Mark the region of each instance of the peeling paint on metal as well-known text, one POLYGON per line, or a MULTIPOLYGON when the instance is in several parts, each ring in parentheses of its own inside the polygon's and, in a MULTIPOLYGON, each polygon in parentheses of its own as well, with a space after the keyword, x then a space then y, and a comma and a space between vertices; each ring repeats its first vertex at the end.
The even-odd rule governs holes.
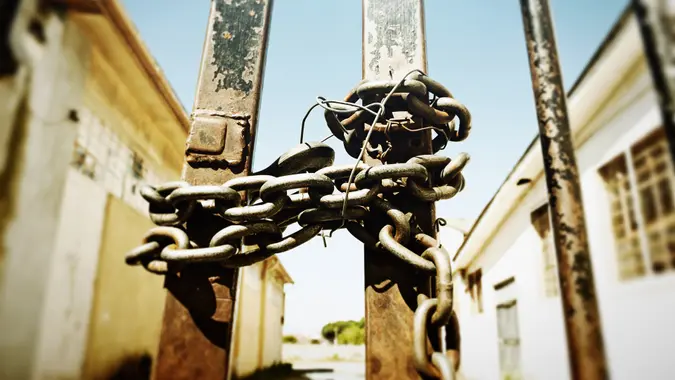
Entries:
POLYGON ((231 89, 240 91, 247 95, 253 90, 254 78, 260 55, 260 47, 264 21, 264 9, 266 5, 264 1, 236 0, 222 0, 216 2, 216 11, 220 16, 215 19, 212 32, 213 54, 211 63, 214 68, 214 75, 213 79, 216 83, 215 91, 231 89), (245 22, 253 27, 238 29, 237 24, 244 18, 253 19, 245 22), (231 30, 239 31, 233 34, 231 30))
POLYGON ((420 65, 420 52, 425 49, 419 45, 422 37, 418 28, 414 27, 411 21, 417 19, 421 10, 419 1, 401 0, 390 0, 386 7, 378 6, 376 1, 367 1, 365 12, 366 20, 365 24, 371 28, 365 32, 367 36, 364 47, 364 64, 369 72, 374 73, 378 76, 386 72, 391 80, 397 75, 404 75, 400 71, 400 62, 407 66, 420 65), (403 56, 403 60, 396 59, 403 56))
POLYGON ((564 311, 571 377, 577 379, 607 379, 607 374, 601 324, 595 290, 592 267, 587 237, 579 175, 575 157, 560 69, 552 22, 547 0, 520 0, 537 113, 539 121, 540 137, 551 210, 551 218, 558 264, 562 305, 564 311))

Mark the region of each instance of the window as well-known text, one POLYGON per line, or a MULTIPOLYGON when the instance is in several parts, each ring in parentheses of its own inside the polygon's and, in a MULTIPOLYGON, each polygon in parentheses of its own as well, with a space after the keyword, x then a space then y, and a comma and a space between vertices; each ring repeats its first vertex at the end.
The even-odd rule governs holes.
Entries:
POLYGON ((473 312, 478 313, 483 313, 482 294, 482 271, 483 270, 479 269, 467 275, 467 290, 470 294, 472 299, 472 308, 473 312))
POLYGON ((660 128, 635 144, 629 151, 618 156, 600 169, 600 173, 604 180, 609 197, 612 228, 615 239, 620 280, 645 276, 649 267, 655 274, 675 269, 675 175, 664 131, 660 128))
POLYGON ((531 213, 531 221, 534 228, 540 238, 540 243, 543 267, 543 272, 544 294, 548 297, 554 297, 559 294, 557 268, 557 262, 553 236, 551 228, 549 206, 547 202, 531 213))
POLYGON ((141 213, 147 213, 147 203, 140 195, 138 191, 139 186, 146 183, 155 184, 161 182, 158 173, 137 153, 127 146, 113 130, 107 127, 103 121, 87 109, 81 109, 77 112, 79 120, 78 134, 75 142, 71 166, 77 171, 91 179, 111 194, 121 199, 141 213))
POLYGON ((513 300, 497 305, 497 324, 499 351, 500 370, 502 379, 521 379, 520 356, 521 356, 520 347, 520 338, 518 321, 517 300, 513 300))

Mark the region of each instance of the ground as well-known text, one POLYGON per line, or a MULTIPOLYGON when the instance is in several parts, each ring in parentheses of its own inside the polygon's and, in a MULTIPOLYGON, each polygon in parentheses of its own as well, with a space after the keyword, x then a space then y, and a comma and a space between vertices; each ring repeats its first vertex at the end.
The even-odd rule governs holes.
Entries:
POLYGON ((303 362, 293 363, 294 373, 282 379, 285 380, 361 380, 365 379, 365 362, 343 362, 333 361, 331 362, 303 362))
POLYGON ((318 344, 283 344, 282 357, 283 364, 262 371, 242 380, 265 380, 269 379, 282 380, 360 380, 365 379, 365 346, 318 344))

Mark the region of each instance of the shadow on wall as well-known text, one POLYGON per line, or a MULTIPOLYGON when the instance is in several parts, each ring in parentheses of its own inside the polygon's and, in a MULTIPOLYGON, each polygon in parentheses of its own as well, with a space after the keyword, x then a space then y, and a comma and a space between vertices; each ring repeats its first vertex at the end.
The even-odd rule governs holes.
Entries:
POLYGON ((272 379, 285 380, 311 380, 306 374, 309 373, 332 373, 333 369, 321 369, 299 370, 294 370, 291 364, 284 363, 282 364, 277 364, 267 368, 257 371, 250 375, 243 377, 239 377, 233 376, 233 380, 268 380, 272 379))
POLYGON ((149 380, 152 366, 152 356, 146 353, 141 355, 129 356, 122 360, 118 367, 111 371, 111 374, 106 378, 109 380, 149 380))

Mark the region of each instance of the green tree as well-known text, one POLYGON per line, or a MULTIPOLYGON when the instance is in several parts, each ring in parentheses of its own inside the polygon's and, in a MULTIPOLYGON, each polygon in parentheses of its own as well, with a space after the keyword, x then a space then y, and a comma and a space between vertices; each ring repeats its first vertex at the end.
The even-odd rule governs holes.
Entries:
POLYGON ((363 344, 365 341, 365 319, 363 318, 358 321, 349 320, 351 321, 337 321, 326 324, 322 329, 321 334, 327 340, 333 343, 337 342, 339 344, 363 344))
POLYGON ((342 344, 359 345, 365 343, 365 330, 357 325, 359 324, 354 324, 347 327, 339 333, 337 338, 338 344, 342 344))
POLYGON ((294 344, 298 341, 296 337, 292 335, 283 336, 282 340, 284 342, 282 343, 287 343, 294 344))

